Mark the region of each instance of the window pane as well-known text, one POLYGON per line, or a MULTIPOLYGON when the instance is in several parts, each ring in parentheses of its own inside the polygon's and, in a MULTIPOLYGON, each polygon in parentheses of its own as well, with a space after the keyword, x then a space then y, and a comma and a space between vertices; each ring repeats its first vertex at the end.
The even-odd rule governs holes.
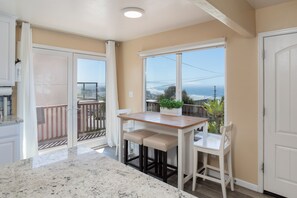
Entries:
POLYGON ((210 118, 211 124, 215 121, 217 125, 215 130, 219 129, 219 123, 223 122, 223 116, 224 112, 223 103, 225 84, 225 50, 222 46, 218 48, 212 48, 200 50, 186 52, 182 53, 182 78, 183 96, 183 100, 185 104, 183 108, 183 114, 210 118), (218 111, 219 117, 215 117, 207 112, 208 111, 205 105, 209 105, 214 111, 218 111))
POLYGON ((105 94, 106 96, 105 89, 105 61, 94 60, 88 59, 78 59, 77 62, 77 88, 78 100, 88 100, 105 101, 105 94))
POLYGON ((175 99, 176 91, 176 54, 165 54, 167 55, 162 55, 154 57, 147 58, 146 65, 146 91, 147 111, 159 111, 158 101, 162 98, 170 98, 175 99))

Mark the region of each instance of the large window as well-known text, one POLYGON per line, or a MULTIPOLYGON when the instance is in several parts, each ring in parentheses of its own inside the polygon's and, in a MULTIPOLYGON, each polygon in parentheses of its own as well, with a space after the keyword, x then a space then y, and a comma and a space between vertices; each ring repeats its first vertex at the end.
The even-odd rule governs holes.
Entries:
POLYGON ((214 132, 218 132, 220 127, 224 121, 225 65, 225 50, 224 46, 215 47, 181 52, 174 54, 168 54, 151 57, 146 57, 145 77, 146 97, 146 111, 160 111, 159 102, 161 98, 166 98, 182 100, 184 102, 183 111, 183 115, 186 115, 202 117, 208 117, 210 121, 209 127, 209 131, 214 132))
POLYGON ((146 96, 147 110, 152 111, 159 111, 159 107, 158 103, 161 98, 176 99, 176 93, 175 89, 176 85, 176 54, 169 54, 167 55, 162 55, 148 58, 146 64, 146 96))

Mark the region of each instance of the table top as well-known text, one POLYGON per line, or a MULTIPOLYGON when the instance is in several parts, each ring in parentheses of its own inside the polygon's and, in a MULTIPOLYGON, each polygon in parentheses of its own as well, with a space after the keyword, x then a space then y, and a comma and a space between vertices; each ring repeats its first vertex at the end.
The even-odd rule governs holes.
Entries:
POLYGON ((4 166, 0 166, 0 198, 13 197, 31 198, 34 197, 60 197, 64 198, 81 197, 102 197, 106 198, 123 197, 161 197, 168 198, 174 197, 193 198, 193 196, 187 193, 147 175, 140 172, 117 161, 86 147, 79 146, 68 149, 65 149, 28 159, 19 161, 9 165, 4 166))
POLYGON ((178 129, 182 129, 201 124, 209 120, 206 118, 187 116, 179 116, 163 115, 157 112, 139 112, 141 113, 124 114, 117 116, 120 118, 127 120, 132 120, 144 122, 159 125, 178 129))

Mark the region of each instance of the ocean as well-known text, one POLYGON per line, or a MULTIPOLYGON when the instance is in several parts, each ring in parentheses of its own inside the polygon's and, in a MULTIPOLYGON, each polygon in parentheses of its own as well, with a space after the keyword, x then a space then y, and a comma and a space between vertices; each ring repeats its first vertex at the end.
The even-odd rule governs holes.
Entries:
MULTIPOLYGON (((190 97, 194 100, 211 99, 215 98, 214 97, 214 86, 203 86, 193 85, 189 85, 187 86, 183 86, 183 90, 185 90, 190 97)), ((151 91, 149 92, 153 95, 159 95, 164 93, 164 91, 167 87, 166 88, 162 87, 157 87, 153 88, 147 88, 147 91, 151 91)), ((224 86, 216 86, 216 98, 219 99, 224 96, 224 86)))

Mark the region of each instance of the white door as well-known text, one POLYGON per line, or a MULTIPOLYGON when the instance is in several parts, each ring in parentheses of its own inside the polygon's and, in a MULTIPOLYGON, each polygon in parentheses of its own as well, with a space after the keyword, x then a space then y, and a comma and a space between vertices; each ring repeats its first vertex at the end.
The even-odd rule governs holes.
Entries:
POLYGON ((105 128, 106 118, 106 113, 105 109, 106 105, 106 85, 106 79, 105 81, 106 73, 106 69, 105 58, 103 57, 88 55, 78 54, 74 54, 73 81, 73 101, 75 101, 73 104, 74 109, 73 114, 73 131, 77 131, 76 135, 73 139, 74 145, 79 144, 83 144, 90 147, 97 147, 106 144, 105 128))
POLYGON ((73 109, 72 102, 72 54, 70 53, 46 49, 34 48, 33 51, 33 61, 34 75, 35 93, 37 110, 38 138, 38 145, 40 150, 59 146, 68 145, 68 147, 73 147, 73 138, 75 131, 72 130, 72 113, 73 109))
POLYGON ((264 190, 280 195, 291 198, 297 198, 297 33, 293 34, 289 34, 269 37, 264 38, 265 59, 264 62, 264 90, 264 102, 266 114, 264 120, 264 178, 264 190))

